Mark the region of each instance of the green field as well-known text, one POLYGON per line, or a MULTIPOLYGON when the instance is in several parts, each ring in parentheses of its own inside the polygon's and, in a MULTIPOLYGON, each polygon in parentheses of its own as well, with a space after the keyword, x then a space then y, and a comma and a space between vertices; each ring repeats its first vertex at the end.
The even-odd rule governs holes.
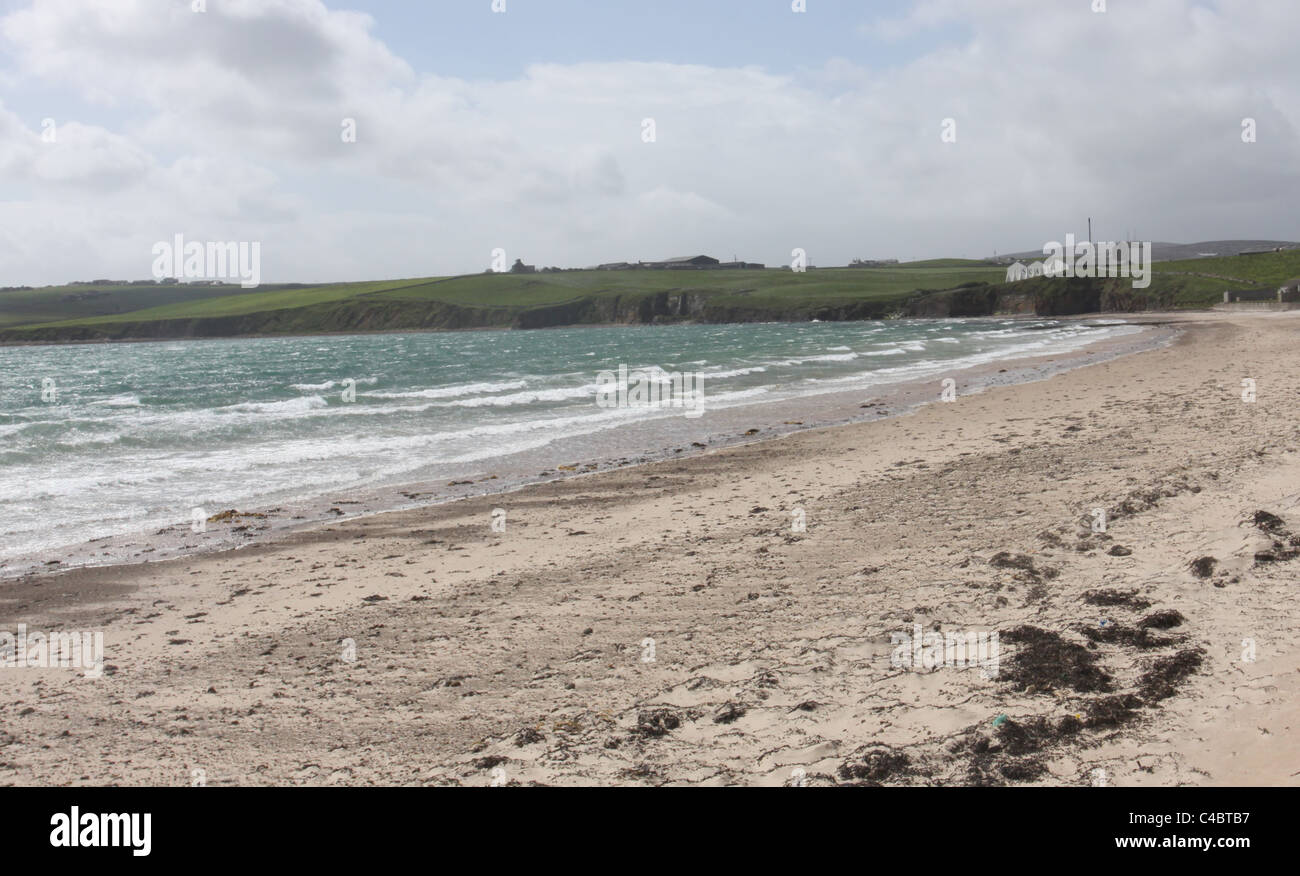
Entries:
MULTIPOLYGON (((182 300, 130 310, 128 301, 122 301, 122 308, 106 314, 68 320, 29 323, 29 325, 109 325, 114 323, 165 320, 187 320, 248 315, 263 312, 299 309, 340 301, 395 287, 403 283, 418 283, 424 281, 388 281, 300 288, 244 290, 238 287, 228 287, 224 293, 202 295, 190 300, 182 300)), ((199 287, 211 291, 220 287, 199 287)), ((0 293, 0 307, 4 302, 4 296, 0 293)), ((6 312, 0 310, 0 320, 6 312)))
POLYGON ((810 304, 827 304, 871 298, 900 299, 919 289, 946 289, 968 282, 988 282, 1004 278, 1005 269, 985 265, 980 267, 950 268, 921 268, 899 267, 867 269, 817 269, 803 273, 773 270, 681 271, 583 271, 530 275, 487 274, 462 277, 377 293, 376 298, 398 300, 434 300, 470 306, 536 306, 595 296, 637 296, 660 293, 701 295, 718 302, 776 300, 810 304))
POLYGON ((1150 294, 1167 294, 1174 308, 1205 308, 1221 302, 1224 291, 1257 290, 1275 291, 1286 282, 1300 275, 1300 250, 1290 250, 1282 252, 1255 255, 1159 262, 1154 267, 1150 294))
POLYGON ((236 286, 201 286, 109 285, 85 285, 0 291, 0 327, 126 313, 173 303, 191 303, 209 299, 235 296, 248 291, 236 286))
MULTIPOLYGON (((1004 298, 1049 298, 1062 292, 1064 281, 1048 278, 1005 285, 1005 269, 979 261, 938 259, 877 268, 825 268, 796 273, 787 270, 621 271, 573 271, 521 275, 493 274, 244 290, 236 286, 72 286, 0 291, 0 342, 250 335, 433 328, 524 327, 577 324, 697 321, 708 322, 876 318, 931 311, 918 306, 938 293, 963 287, 983 289, 978 298, 998 310, 1004 298)), ((1207 307, 1221 300, 1224 289, 1274 289, 1300 274, 1300 250, 1277 253, 1156 263, 1148 290, 1133 290, 1128 280, 1103 280, 1102 306, 1120 310, 1207 307)))
POLYGON ((522 275, 488 274, 256 291, 225 287, 58 287, 20 292, 0 292, 0 339, 12 341, 69 338, 165 336, 140 329, 149 322, 175 328, 165 335, 188 336, 224 326, 239 333, 285 333, 392 328, 443 327, 436 317, 455 312, 465 318, 449 326, 508 326, 529 312, 585 303, 616 321, 660 297, 684 295, 720 313, 735 307, 756 318, 769 308, 789 312, 813 311, 869 302, 881 308, 897 307, 917 290, 939 290, 974 282, 994 282, 1003 278, 1004 269, 979 263, 956 267, 928 265, 865 269, 816 269, 803 273, 775 270, 731 271, 573 271, 522 275), (67 308, 72 318, 52 319, 69 295, 94 289, 108 294, 67 308))
POLYGON ((1300 275, 1300 250, 1289 250, 1280 253, 1196 259, 1157 263, 1157 273, 1168 275, 1173 273, 1207 275, 1231 278, 1241 283, 1244 289, 1252 285, 1275 289, 1287 281, 1300 275))

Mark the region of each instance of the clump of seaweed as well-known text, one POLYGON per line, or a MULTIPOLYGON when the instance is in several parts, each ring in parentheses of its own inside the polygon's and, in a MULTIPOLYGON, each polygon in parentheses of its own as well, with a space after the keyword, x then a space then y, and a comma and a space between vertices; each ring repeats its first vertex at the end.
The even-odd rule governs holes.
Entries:
POLYGON ((1005 762, 1000 765, 1000 772, 1007 779, 1011 781, 1031 781, 1038 778, 1047 771, 1047 766, 1042 760, 1035 758, 1028 758, 1019 760, 1005 762))
POLYGON ((1087 704, 1082 724, 1090 729, 1118 726, 1134 718, 1134 710, 1144 705, 1142 699, 1131 693, 1097 698, 1087 704))
POLYGON ((1174 643, 1174 639, 1152 635, 1147 628, 1137 629, 1120 624, 1111 623, 1103 627, 1082 627, 1082 634, 1091 641, 1104 644, 1125 645, 1136 647, 1145 650, 1169 646, 1174 643))
POLYGON ((1288 561, 1300 555, 1300 537, 1295 536, 1286 529, 1285 521, 1269 512, 1258 509, 1253 516, 1254 525, 1273 539, 1270 549, 1256 553, 1254 559, 1257 564, 1288 561))
POLYGON ((1188 648, 1173 654, 1157 658, 1146 672, 1138 678, 1138 689, 1141 696, 1149 705, 1173 696, 1184 681, 1199 669, 1204 660, 1204 652, 1198 648, 1188 648))
POLYGON ((1122 606, 1130 607, 1136 610, 1143 610, 1151 606, 1151 602, 1138 596, 1136 589, 1124 591, 1114 589, 1088 590, 1084 595, 1085 604, 1107 607, 1122 606))
POLYGON ((1150 628, 1161 629, 1168 629, 1180 625, 1185 621, 1185 617, 1175 610, 1166 610, 1153 613, 1145 617, 1139 622, 1139 626, 1144 629, 1150 628))
POLYGON ((1067 687, 1082 693, 1112 691, 1111 676, 1096 666, 1096 656, 1082 645, 1066 641, 1057 633, 1026 625, 999 633, 1001 641, 1019 644, 1017 651, 1010 661, 1004 677, 1019 691, 1040 691, 1067 687))
POLYGON ((849 761, 840 766, 838 772, 842 779, 860 784, 876 784, 907 769, 911 762, 909 756, 902 752, 897 752, 887 749, 874 749, 862 755, 857 762, 849 761))
POLYGON ((664 736, 681 726, 681 716, 671 709, 661 708, 659 709, 643 710, 638 713, 636 727, 634 732, 646 737, 655 738, 664 736))
POLYGON ((1038 568, 1029 556, 1021 554, 1015 554, 1002 550, 989 559, 989 564, 995 568, 1010 569, 1023 572, 1031 581, 1036 582, 1055 579, 1059 574, 1059 570, 1051 567, 1038 568))

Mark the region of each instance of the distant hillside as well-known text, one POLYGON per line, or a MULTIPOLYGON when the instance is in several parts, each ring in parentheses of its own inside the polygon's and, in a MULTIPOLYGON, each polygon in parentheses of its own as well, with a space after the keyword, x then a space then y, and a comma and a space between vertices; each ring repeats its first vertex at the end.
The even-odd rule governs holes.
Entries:
POLYGON ((26 292, 43 303, 6 311, 6 294, 0 294, 0 342, 202 337, 421 329, 534 328, 576 324, 866 319, 898 313, 912 294, 1004 279, 1006 270, 978 262, 955 267, 936 265, 817 269, 801 273, 777 270, 629 271, 572 271, 536 274, 479 274, 439 279, 394 281, 200 297, 130 310, 131 299, 118 298, 115 310, 55 320, 48 313, 71 287, 26 292))
POLYGON ((80 317, 91 317, 129 312, 167 304, 230 296, 244 291, 239 286, 138 285, 89 284, 63 287, 47 287, 32 289, 0 289, 0 327, 80 317))
POLYGON ((863 320, 910 316, 977 316, 1007 313, 1050 315, 1207 307, 1221 300, 1224 290, 1271 290, 1300 274, 1300 248, 1277 253, 1160 262, 1147 290, 1134 289, 1130 279, 1078 280, 1048 277, 1006 284, 1004 268, 960 260, 938 260, 878 268, 816 269, 804 273, 776 270, 674 271, 575 271, 524 275, 496 274, 248 291, 230 287, 134 287, 99 290, 107 294, 68 299, 88 287, 72 287, 0 293, 0 343, 227 337, 440 329, 501 328, 529 329, 571 325, 863 320), (49 318, 61 310, 73 317, 49 318))
MULTIPOLYGON (((0 328, 76 319, 118 316, 153 309, 178 306, 183 310, 199 302, 221 300, 220 309, 248 307, 255 309, 278 297, 298 300, 311 300, 355 294, 358 290, 375 288, 376 284, 338 284, 312 287, 301 284, 263 285, 256 289, 244 289, 238 285, 213 285, 89 284, 32 288, 0 288, 0 328), (254 298, 258 298, 255 304, 242 303, 254 298)), ((378 286, 390 286, 403 281, 391 281, 378 286)))
POLYGON ((917 268, 950 267, 989 267, 989 262, 985 260, 979 260, 955 258, 942 258, 899 263, 897 266, 912 269, 917 268))

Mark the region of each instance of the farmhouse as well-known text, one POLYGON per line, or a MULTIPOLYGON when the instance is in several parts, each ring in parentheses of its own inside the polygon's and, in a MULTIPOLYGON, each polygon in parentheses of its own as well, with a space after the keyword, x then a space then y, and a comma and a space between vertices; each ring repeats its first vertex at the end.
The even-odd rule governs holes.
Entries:
POLYGON ((1223 293, 1223 302, 1214 306, 1214 310, 1241 311, 1287 311, 1300 309, 1300 278, 1289 280, 1274 293, 1267 290, 1254 289, 1242 290, 1228 290, 1223 293))
MULTIPOLYGON (((1007 270, 1006 279, 1007 283, 1017 282, 1045 275, 1045 262, 1032 262, 1027 265, 1016 261, 1007 270)), ((1052 269, 1060 270, 1059 260, 1055 260, 1051 263, 1052 269)))
POLYGON ((615 262, 600 264, 593 270, 608 271, 635 270, 696 270, 719 269, 746 269, 757 270, 766 269, 764 264, 739 261, 724 262, 706 255, 697 255, 673 258, 659 261, 615 262))
MULTIPOLYGON (((1251 289, 1243 290, 1226 290, 1224 294, 1223 303, 1231 303, 1273 302, 1275 298, 1274 294, 1264 290, 1251 289)), ((1280 296, 1276 300, 1281 300, 1280 296)))
POLYGON ((719 260, 706 255, 694 255, 696 256, 677 257, 658 262, 642 263, 642 267, 646 267, 654 269, 679 270, 695 270, 716 267, 720 264, 719 260))

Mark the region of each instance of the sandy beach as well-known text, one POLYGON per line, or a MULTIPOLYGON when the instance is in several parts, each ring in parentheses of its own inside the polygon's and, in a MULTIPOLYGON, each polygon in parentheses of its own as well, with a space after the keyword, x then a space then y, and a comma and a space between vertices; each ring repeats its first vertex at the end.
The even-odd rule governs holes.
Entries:
POLYGON ((1292 785, 1300 783, 1300 747, 1291 739, 1300 718, 1300 616, 1292 609, 1300 560, 1300 388, 1287 375, 1300 368, 1300 319, 1293 314, 1193 314, 1162 316, 1180 330, 1175 343, 1014 386, 996 386, 877 421, 820 429, 520 489, 288 532, 242 550, 25 577, 0 584, 0 629, 103 631, 106 667, 98 679, 72 669, 0 668, 0 783, 26 785, 530 785, 967 785, 1292 785), (898 635, 924 632, 999 634, 999 668, 898 665, 898 635), (1255 380, 1256 400, 1243 401, 1243 378, 1255 380))

